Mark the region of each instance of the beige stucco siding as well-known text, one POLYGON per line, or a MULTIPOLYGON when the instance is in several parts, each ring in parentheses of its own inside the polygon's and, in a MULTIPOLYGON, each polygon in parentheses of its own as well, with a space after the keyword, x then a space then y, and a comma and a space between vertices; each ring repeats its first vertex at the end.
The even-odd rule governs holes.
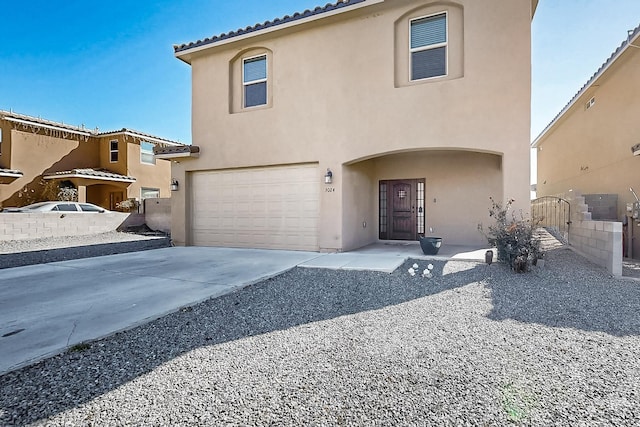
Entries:
MULTIPOLYGON (((381 175, 372 171, 374 163, 360 163, 370 159, 385 158, 396 153, 429 150, 484 154, 460 154, 464 166, 486 157, 492 159, 491 172, 481 169, 475 179, 489 178, 490 184, 482 194, 492 193, 496 199, 515 198, 520 208, 528 206, 529 164, 530 45, 531 2, 527 0, 500 0, 445 2, 413 1, 388 1, 289 30, 277 31, 201 51, 191 57, 193 81, 193 143, 202 147, 200 158, 173 168, 183 180, 187 171, 317 162, 322 173, 328 167, 335 172, 334 193, 325 193, 321 173, 317 180, 321 192, 320 249, 346 249, 369 242, 377 236, 376 190, 381 175), (445 11, 452 21, 448 39, 451 72, 448 76, 417 82, 402 81, 404 62, 408 60, 408 47, 397 41, 408 31, 408 19, 445 11), (270 87, 269 102, 266 107, 238 110, 230 101, 237 89, 237 59, 256 51, 268 53, 270 87)), ((468 196, 467 214, 437 228, 458 240, 466 236, 477 242, 476 236, 464 230, 476 229, 479 218, 486 215, 489 202, 468 196)), ((458 171, 457 157, 453 154, 439 165, 443 177, 440 185, 465 187, 462 182, 470 179, 469 170, 458 171)), ((418 167, 406 168, 414 161, 412 156, 399 156, 397 168, 406 175, 400 178, 425 178, 427 173, 418 167)), ((177 230, 187 229, 186 209, 176 198, 174 224, 177 230)), ((441 199, 438 206, 460 208, 441 199)), ((186 236, 180 231, 173 236, 179 241, 186 236)))
MULTIPOLYGON (((91 158, 92 146, 83 142, 28 132, 10 130, 11 150, 2 155, 9 157, 9 168, 23 171, 23 176, 12 183, 0 186, 0 198, 5 206, 25 205, 17 192, 31 185, 39 185, 42 174, 50 171, 63 170, 70 167, 89 167, 87 160, 91 158)), ((31 192, 29 187, 26 191, 31 192)), ((6 131, 3 136, 7 135, 6 131)))
POLYGON ((624 56, 620 57, 574 104, 537 144, 538 176, 537 192, 539 196, 561 194, 573 189, 585 194, 613 193, 618 195, 618 219, 626 215, 626 204, 636 200, 628 188, 633 187, 637 193, 640 188, 640 156, 633 156, 631 147, 640 142, 638 120, 640 112, 640 55, 637 49, 629 49, 624 56), (588 110, 585 105, 592 97, 596 101, 588 110))
POLYGON ((4 123, 5 122, 0 121, 0 130, 2 133, 1 135, 2 139, 0 143, 0 168, 9 169, 11 164, 11 129, 9 125, 4 123))
MULTIPOLYGON (((419 153, 409 153, 375 160, 375 174, 379 180, 398 179, 404 176, 421 177, 425 178, 425 218, 426 234, 446 236, 447 242, 453 244, 478 244, 485 242, 485 238, 478 230, 478 224, 488 224, 489 197, 502 193, 502 183, 501 158, 495 155, 458 151, 428 151, 419 153)), ((376 210, 378 205, 376 197, 376 210)), ((377 189, 373 190, 377 195, 377 189)))
POLYGON ((316 159, 326 154, 350 160, 387 152, 390 146, 406 149, 428 146, 459 147, 495 152, 522 150, 528 131, 529 117, 520 111, 528 111, 529 97, 529 76, 530 56, 528 29, 530 17, 526 1, 493 1, 493 6, 476 2, 465 3, 465 50, 467 59, 464 78, 421 84, 400 88, 394 88, 394 20, 412 7, 373 13, 332 25, 330 31, 323 27, 261 41, 239 43, 217 53, 206 54, 193 60, 193 130, 195 144, 215 144, 216 150, 203 151, 199 162, 213 168, 302 161, 316 159), (255 46, 264 46, 273 52, 273 107, 229 114, 227 103, 215 101, 229 99, 229 63, 237 53, 255 46), (495 31, 498 20, 515 31, 495 31))
POLYGON ((123 198, 140 198, 140 189, 144 187, 160 189, 160 196, 164 198, 170 197, 171 166, 169 161, 158 159, 155 165, 142 164, 140 160, 140 145, 130 137, 121 134, 111 137, 87 137, 60 130, 41 130, 37 122, 32 125, 12 126, 9 121, 0 120, 3 130, 2 154, 0 156, 3 168, 20 170, 24 175, 7 184, 0 185, 0 202, 5 206, 21 206, 56 196, 55 192, 51 195, 49 190, 55 190, 56 182, 41 179, 45 174, 87 168, 104 169, 110 172, 137 178, 133 184, 82 178, 73 178, 73 183, 82 186, 79 191, 85 194, 88 201, 109 209, 113 208, 110 203, 110 192, 123 192, 123 198), (119 141, 118 161, 111 164, 109 153, 109 141, 113 139, 119 141))
POLYGON ((160 198, 167 198, 171 197, 170 185, 171 169, 171 162, 167 160, 156 159, 154 164, 142 163, 140 151, 141 149, 139 144, 125 144, 127 156, 127 163, 126 175, 136 177, 136 181, 127 187, 128 198, 133 198, 140 199, 142 187, 160 189, 160 198))

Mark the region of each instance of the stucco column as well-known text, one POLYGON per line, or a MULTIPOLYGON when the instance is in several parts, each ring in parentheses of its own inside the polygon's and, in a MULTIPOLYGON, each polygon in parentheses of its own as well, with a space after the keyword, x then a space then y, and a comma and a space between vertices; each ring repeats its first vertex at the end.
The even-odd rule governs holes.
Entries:
POLYGON ((342 243, 342 182, 343 182, 342 169, 339 164, 320 162, 318 181, 319 181, 321 194, 320 195, 319 230, 318 242, 320 252, 339 252, 343 250, 342 243), (325 176, 328 167, 332 172, 332 183, 325 183, 325 176))
POLYGON ((78 193, 78 202, 82 203, 86 203, 87 202, 86 197, 86 186, 82 185, 78 185, 77 187, 78 193))
POLYGON ((171 238, 174 245, 179 246, 185 246, 192 243, 188 241, 190 237, 189 227, 191 226, 189 219, 191 214, 190 209, 191 203, 189 195, 191 191, 191 175, 186 174, 184 164, 177 162, 173 162, 171 168, 171 178, 178 180, 178 191, 171 191, 171 238))
POLYGON ((531 203, 530 190, 530 158, 528 146, 525 146, 521 153, 505 153, 502 159, 503 203, 510 199, 514 199, 513 208, 515 212, 521 212, 527 217, 529 216, 531 203))

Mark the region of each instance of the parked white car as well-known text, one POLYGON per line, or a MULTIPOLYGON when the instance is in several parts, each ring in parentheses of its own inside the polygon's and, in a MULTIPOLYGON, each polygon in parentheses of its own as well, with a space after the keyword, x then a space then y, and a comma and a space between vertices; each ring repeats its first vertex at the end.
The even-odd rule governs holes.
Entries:
POLYGON ((2 209, 2 212, 85 212, 100 213, 109 212, 108 210, 96 205, 89 203, 82 203, 62 201, 48 201, 46 202, 40 202, 17 208, 13 208, 11 207, 2 209))

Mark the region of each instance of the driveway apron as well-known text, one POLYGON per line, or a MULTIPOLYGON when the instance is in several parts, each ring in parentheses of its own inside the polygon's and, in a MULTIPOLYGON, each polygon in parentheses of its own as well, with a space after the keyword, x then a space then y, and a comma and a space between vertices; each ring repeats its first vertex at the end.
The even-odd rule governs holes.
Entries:
POLYGON ((153 250, 0 270, 0 374, 61 352, 70 347, 88 340, 98 339, 152 320, 189 305, 230 292, 274 276, 322 255, 313 252, 195 247, 174 247, 153 250))

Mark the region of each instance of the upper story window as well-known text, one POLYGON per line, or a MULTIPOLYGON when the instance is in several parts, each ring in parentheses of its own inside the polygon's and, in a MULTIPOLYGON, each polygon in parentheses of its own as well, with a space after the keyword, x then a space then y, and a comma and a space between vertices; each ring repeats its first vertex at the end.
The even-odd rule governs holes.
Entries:
POLYGON ((440 14, 411 20, 410 26, 411 81, 447 75, 447 13, 440 13, 440 14))
POLYGON ((593 97, 589 99, 589 100, 585 105, 585 110, 587 110, 594 106, 595 104, 595 97, 593 97))
POLYGON ((267 55, 261 55, 254 57, 244 59, 242 64, 243 98, 243 102, 244 108, 254 107, 267 104, 267 55))
POLYGON ((274 93, 273 82, 275 74, 273 69, 275 61, 273 53, 268 47, 256 46, 238 52, 229 62, 229 110, 230 114, 249 112, 271 108, 273 104, 273 97, 274 93))
MULTIPOLYGON (((465 38, 464 15, 464 10, 463 6, 452 1, 428 2, 405 12, 394 21, 394 57, 395 61, 394 84, 396 88, 423 85, 438 85, 445 81, 463 78, 465 74, 464 65, 465 54, 464 43, 465 38)), ((491 37, 490 33, 482 36, 491 37)))
POLYGON ((109 144, 110 148, 110 163, 114 163, 118 162, 118 158, 119 154, 118 149, 118 140, 111 140, 109 144))
POLYGON ((0 156, 2 153, 2 129, 0 126, 0 156))
POLYGON ((154 146, 151 142, 142 141, 140 144, 140 160, 142 164, 148 164, 155 165, 155 157, 153 151, 154 146))

